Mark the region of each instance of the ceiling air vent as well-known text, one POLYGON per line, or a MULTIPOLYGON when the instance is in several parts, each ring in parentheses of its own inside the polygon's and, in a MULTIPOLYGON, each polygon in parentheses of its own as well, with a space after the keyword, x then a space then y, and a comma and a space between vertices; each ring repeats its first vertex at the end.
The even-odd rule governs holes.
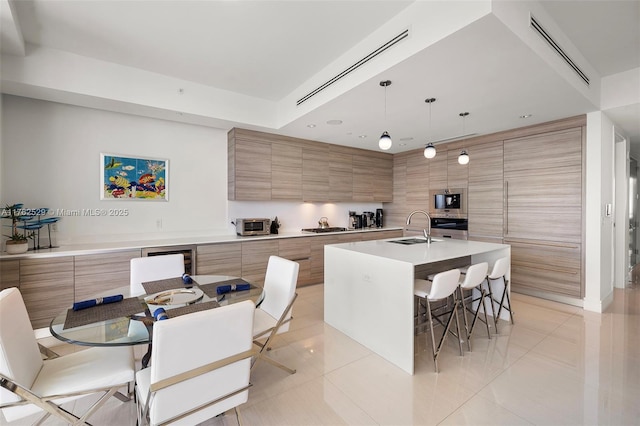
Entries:
POLYGON ((304 96, 297 101, 296 105, 300 105, 323 90, 374 58, 393 46, 397 43, 409 36, 409 29, 404 30, 404 31, 385 43, 366 56, 355 63, 326 82, 304 96))
POLYGON ((555 50, 561 57, 578 75, 589 87, 590 81, 588 77, 574 62, 568 55, 540 24, 533 15, 530 15, 530 27, 535 31, 549 44, 551 48, 555 50))

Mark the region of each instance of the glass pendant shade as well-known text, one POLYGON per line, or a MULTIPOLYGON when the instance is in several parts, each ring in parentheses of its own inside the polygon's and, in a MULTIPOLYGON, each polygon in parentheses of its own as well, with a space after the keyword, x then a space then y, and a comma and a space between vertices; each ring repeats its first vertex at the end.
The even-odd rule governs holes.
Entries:
POLYGON ((430 143, 425 147, 424 152, 424 157, 430 159, 435 157, 436 155, 436 149, 432 143, 430 143))
POLYGON ((387 131, 384 131, 379 140, 379 148, 383 150, 387 150, 391 148, 392 144, 392 140, 390 136, 387 131))
POLYGON ((458 163, 462 165, 465 165, 469 163, 470 159, 469 155, 468 154, 465 150, 462 150, 458 158, 458 163))

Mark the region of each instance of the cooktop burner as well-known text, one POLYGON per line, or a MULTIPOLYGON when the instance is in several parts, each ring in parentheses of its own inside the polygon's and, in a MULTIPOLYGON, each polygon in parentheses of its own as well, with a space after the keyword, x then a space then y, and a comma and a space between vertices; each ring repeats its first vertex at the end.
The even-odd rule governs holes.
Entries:
POLYGON ((312 232, 317 233, 332 232, 336 232, 347 231, 347 228, 341 227, 328 227, 326 228, 312 228, 302 229, 303 232, 312 232))

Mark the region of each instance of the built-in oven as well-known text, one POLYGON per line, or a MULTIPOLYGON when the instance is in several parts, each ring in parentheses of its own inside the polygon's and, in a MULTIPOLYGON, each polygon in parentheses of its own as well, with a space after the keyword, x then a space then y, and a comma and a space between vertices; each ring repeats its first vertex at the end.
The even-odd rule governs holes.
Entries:
POLYGON ((449 189, 431 190, 429 204, 430 210, 429 212, 432 217, 439 217, 443 216, 450 217, 467 218, 467 194, 465 188, 447 188, 449 189))
POLYGON ((466 240, 468 239, 468 218, 450 217, 431 217, 431 236, 438 238, 446 238, 466 240))

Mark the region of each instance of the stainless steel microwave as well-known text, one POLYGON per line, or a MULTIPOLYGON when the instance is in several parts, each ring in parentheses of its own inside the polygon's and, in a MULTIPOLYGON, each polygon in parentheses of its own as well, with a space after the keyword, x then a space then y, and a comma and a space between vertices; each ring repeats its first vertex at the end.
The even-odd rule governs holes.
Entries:
POLYGON ((235 220, 236 227, 236 231, 237 235, 244 236, 269 235, 270 233, 271 219, 265 218, 240 218, 235 220))
POLYGON ((467 194, 465 188, 448 188, 450 189, 434 190, 430 191, 430 212, 433 216, 456 217, 467 217, 467 194))

